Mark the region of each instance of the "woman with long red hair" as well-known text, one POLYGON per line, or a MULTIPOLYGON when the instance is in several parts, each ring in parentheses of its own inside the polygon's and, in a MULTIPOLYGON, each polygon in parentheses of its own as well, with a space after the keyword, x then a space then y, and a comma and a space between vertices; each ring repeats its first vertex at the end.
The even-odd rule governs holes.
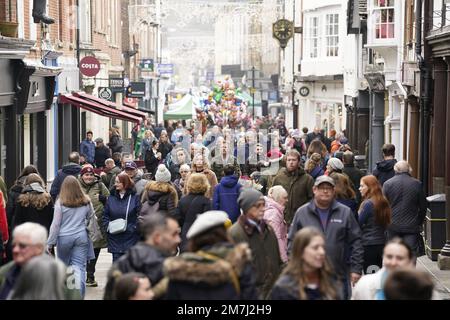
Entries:
POLYGON ((363 202, 361 204, 359 211, 359 222, 362 232, 362 239, 364 250, 364 273, 373 273, 379 270, 382 266, 382 261, 383 249, 386 242, 386 231, 388 226, 391 222, 391 209, 388 201, 384 196, 379 182, 375 176, 370 175, 362 177, 360 184, 360 190, 363 202))

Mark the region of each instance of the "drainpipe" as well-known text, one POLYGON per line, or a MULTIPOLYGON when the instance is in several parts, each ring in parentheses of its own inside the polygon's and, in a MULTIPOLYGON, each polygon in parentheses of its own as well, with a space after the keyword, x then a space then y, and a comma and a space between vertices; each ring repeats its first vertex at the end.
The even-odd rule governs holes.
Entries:
MULTIPOLYGON (((428 184, 429 176, 428 172, 429 162, 429 131, 430 109, 431 83, 432 79, 430 70, 425 59, 422 55, 422 18, 425 26, 428 22, 427 14, 423 15, 422 8, 423 0, 416 0, 416 6, 417 10, 416 19, 416 47, 415 49, 420 71, 421 83, 420 93, 421 91, 420 102, 421 128, 422 147, 421 154, 421 178, 425 194, 428 195, 428 184)), ((428 7, 426 1, 424 6, 428 7)))

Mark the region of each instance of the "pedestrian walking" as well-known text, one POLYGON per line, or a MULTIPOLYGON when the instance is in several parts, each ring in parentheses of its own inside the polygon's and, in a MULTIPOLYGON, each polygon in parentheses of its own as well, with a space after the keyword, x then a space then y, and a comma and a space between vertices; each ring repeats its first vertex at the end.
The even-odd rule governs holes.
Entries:
POLYGON ((423 249, 423 241, 420 234, 425 217, 427 208, 427 203, 421 182, 411 176, 412 168, 406 161, 399 161, 394 165, 395 176, 384 183, 383 188, 383 193, 391 205, 392 215, 392 221, 388 229, 388 238, 391 239, 398 236, 404 239, 412 249, 415 255, 419 256, 424 254, 423 249), (418 243, 422 240, 422 244, 418 243))
MULTIPOLYGON (((98 176, 95 176, 93 168, 89 167, 84 167, 81 171, 79 180, 82 190, 89 198, 93 206, 97 221, 102 221, 104 208, 105 205, 110 193, 107 188, 99 178, 98 176)), ((102 238, 93 243, 95 258, 87 261, 87 272, 86 287, 95 287, 98 285, 95 279, 95 268, 101 249, 107 247, 107 241, 106 243, 107 235, 104 229, 102 232, 102 238)))
POLYGON ((304 227, 312 226, 320 230, 324 233, 326 241, 326 251, 338 280, 343 284, 343 299, 349 299, 351 295, 351 285, 357 282, 361 276, 363 264, 363 249, 361 241, 361 231, 359 225, 350 209, 335 200, 335 181, 330 177, 326 176, 322 176, 315 180, 313 189, 314 199, 300 208, 296 213, 288 235, 288 252, 292 251, 292 245, 296 232, 304 227))
POLYGON ((388 275, 394 271, 400 269, 414 269, 414 253, 408 244, 403 240, 399 238, 394 238, 387 243, 383 251, 383 268, 374 273, 363 276, 353 289, 352 300, 385 300, 384 287, 388 275))
POLYGON ((323 175, 324 175, 324 171, 322 163, 322 158, 320 154, 318 153, 313 153, 309 159, 305 162, 305 172, 306 172, 311 175, 314 180, 323 175))
POLYGON ((106 147, 102 138, 98 138, 94 140, 96 144, 95 151, 95 155, 94 160, 95 158, 95 164, 96 168, 104 169, 105 165, 105 161, 109 158, 111 157, 111 150, 107 147, 106 147))
POLYGON ((350 208, 355 217, 356 221, 358 221, 358 215, 357 211, 358 209, 358 205, 356 199, 356 194, 351 185, 351 181, 346 175, 341 173, 334 172, 329 175, 335 182, 335 188, 336 200, 340 203, 350 208))
POLYGON ((196 173, 192 173, 190 177, 187 186, 187 190, 188 194, 181 199, 178 207, 177 214, 181 228, 181 251, 186 251, 187 245, 187 240, 186 235, 198 215, 210 210, 211 208, 211 201, 204 195, 208 192, 209 184, 205 175, 196 173))
POLYGON ((147 172, 152 174, 152 177, 154 177, 159 164, 160 164, 162 160, 162 156, 160 152, 158 151, 159 147, 159 142, 156 140, 154 140, 150 149, 146 151, 145 161, 145 165, 147 172))
POLYGON ((106 203, 104 210, 102 224, 104 229, 108 233, 107 240, 108 252, 112 253, 114 263, 121 256, 131 247, 137 243, 139 236, 137 229, 137 219, 141 206, 140 200, 134 188, 134 183, 127 174, 121 173, 115 179, 115 188, 111 190, 111 193, 106 203), (120 223, 118 230, 112 230, 110 223, 116 221, 120 223))
POLYGON ((152 142, 156 140, 156 139, 152 131, 150 130, 146 130, 145 133, 144 137, 142 141, 140 153, 142 157, 142 159, 145 163, 146 157, 146 152, 152 148, 152 142))
POLYGON ((189 252, 184 253, 177 257, 167 259, 164 264, 164 270, 169 280, 167 299, 180 300, 188 299, 199 300, 232 300, 243 299, 248 300, 257 298, 251 265, 251 258, 247 244, 232 245, 229 238, 226 225, 230 223, 226 213, 219 211, 208 211, 198 216, 187 234, 189 252))
POLYGON ((227 212, 228 216, 232 223, 236 222, 240 214, 240 210, 239 206, 237 202, 242 185, 238 182, 239 178, 235 166, 229 164, 224 167, 224 176, 221 180, 219 184, 215 187, 212 205, 213 210, 217 210, 227 212))
MULTIPOLYGON (((206 157, 202 154, 197 154, 194 159, 192 166, 191 173, 200 173, 205 175, 208 181, 210 188, 209 187, 207 194, 206 192, 206 197, 212 200, 213 196, 213 192, 215 189, 215 187, 218 183, 217 178, 215 174, 212 170, 210 170, 208 161, 206 157)), ((188 179, 189 181, 189 176, 188 179)), ((186 184, 185 187, 186 189, 186 184)))
POLYGON ((61 187, 66 177, 73 176, 77 177, 81 171, 80 160, 80 156, 78 152, 71 152, 68 159, 69 163, 60 169, 51 186, 50 194, 52 198, 53 202, 56 202, 56 198, 57 198, 60 192, 61 187))
POLYGON ((188 164, 184 164, 180 166, 179 173, 180 178, 176 179, 173 183, 177 190, 180 200, 183 195, 185 195, 184 190, 185 192, 185 184, 189 175, 191 171, 191 169, 189 165, 188 164))
POLYGON ((53 220, 53 203, 50 195, 46 190, 42 179, 38 174, 32 173, 27 176, 22 190, 22 194, 18 197, 17 203, 15 207, 11 229, 12 230, 17 226, 27 222, 35 222, 45 227, 48 233, 53 220))
POLYGON ((109 186, 114 184, 114 179, 116 175, 120 174, 121 170, 120 167, 116 166, 115 161, 111 158, 109 158, 105 160, 105 168, 104 166, 103 171, 100 175, 103 183, 108 189, 110 187, 109 186))
POLYGON ((95 144, 92 139, 93 139, 93 132, 89 130, 86 134, 86 138, 81 142, 80 147, 80 154, 84 155, 86 159, 86 162, 93 165, 94 164, 95 148, 95 144))
POLYGON ((305 227, 296 233, 292 247, 292 254, 288 263, 282 274, 275 284, 271 294, 271 300, 334 300, 340 298, 339 294, 340 288, 334 277, 332 269, 326 258, 325 239, 321 231, 311 227, 305 227))
POLYGON ((164 160, 165 160, 168 154, 172 151, 173 147, 169 140, 168 134, 167 131, 162 131, 159 140, 159 145, 158 152, 162 153, 161 154, 161 159, 164 160))
POLYGON ((363 201, 359 210, 359 222, 362 232, 362 240, 364 251, 364 258, 363 269, 365 274, 370 274, 382 268, 383 249, 387 240, 386 230, 391 222, 391 209, 388 201, 383 194, 379 182, 375 176, 370 175, 362 178, 360 184, 360 189, 363 201))
POLYGON ((174 181, 181 178, 180 171, 180 167, 185 164, 187 164, 187 160, 188 156, 186 151, 182 148, 178 148, 174 151, 176 152, 172 151, 172 154, 175 153, 175 157, 174 160, 170 166, 169 169, 171 176, 172 181, 174 181))
POLYGON ((354 155, 351 151, 347 151, 343 153, 343 162, 344 166, 343 173, 347 175, 350 179, 355 189, 356 195, 356 200, 358 204, 358 206, 361 202, 361 194, 359 190, 360 186, 360 181, 364 174, 361 170, 355 167, 354 160, 354 155))
POLYGON ((294 215, 298 208, 312 199, 313 195, 312 191, 314 180, 310 175, 306 173, 301 165, 301 155, 295 150, 291 150, 286 153, 286 168, 281 169, 273 181, 273 186, 280 185, 288 192, 288 202, 285 209, 285 219, 288 225, 290 225, 293 219, 294 215))
POLYGON ((243 214, 239 218, 235 224, 230 228, 229 233, 232 239, 236 243, 248 243, 252 254, 252 263, 255 274, 255 283, 259 297, 263 299, 267 298, 273 285, 281 272, 283 263, 280 257, 278 242, 275 234, 272 228, 263 220, 265 205, 264 197, 260 192, 253 189, 245 189, 239 195, 238 202, 243 214))
POLYGON ((284 212, 285 206, 288 201, 288 194, 286 190, 281 186, 275 186, 269 189, 268 195, 265 199, 265 204, 264 219, 273 229, 278 241, 279 249, 280 253, 280 257, 283 263, 287 263, 288 258, 287 255, 287 237, 288 229, 287 224, 284 218, 284 212))
POLYGON ((123 141, 119 132, 119 127, 117 126, 112 126, 110 130, 109 131, 109 143, 106 145, 111 149, 111 153, 113 154, 117 152, 122 154, 123 148, 123 141))
POLYGON ((143 240, 139 242, 126 251, 124 255, 117 260, 112 266, 107 275, 107 283, 105 288, 104 299, 109 300, 114 299, 113 290, 117 279, 121 276, 128 273, 137 272, 145 274, 152 284, 156 299, 164 297, 167 291, 167 283, 164 279, 163 264, 166 258, 176 253, 177 247, 180 243, 180 229, 176 220, 160 213, 156 213, 149 215, 143 215, 147 216, 139 223, 139 229, 143 240))
POLYGON ((373 171, 373 175, 377 177, 382 187, 386 181, 395 176, 395 172, 394 167, 397 162, 395 158, 395 146, 392 144, 384 144, 382 147, 383 160, 376 163, 376 167, 373 171))
POLYGON ((154 212, 159 211, 172 217, 176 218, 176 209, 178 205, 178 194, 175 188, 170 181, 171 181, 171 175, 169 171, 164 164, 160 164, 156 173, 155 178, 156 181, 150 181, 145 187, 141 200, 143 207, 154 212))
POLYGON ((54 215, 47 243, 48 251, 52 253, 56 245, 58 258, 64 262, 66 266, 73 268, 76 281, 80 284, 80 294, 84 299, 86 282, 86 269, 87 261, 95 258, 92 242, 88 235, 87 228, 88 221, 90 221, 91 215, 95 214, 89 197, 83 191, 80 184, 76 178, 72 176, 67 176, 61 187, 61 192, 59 198, 55 204, 54 215))

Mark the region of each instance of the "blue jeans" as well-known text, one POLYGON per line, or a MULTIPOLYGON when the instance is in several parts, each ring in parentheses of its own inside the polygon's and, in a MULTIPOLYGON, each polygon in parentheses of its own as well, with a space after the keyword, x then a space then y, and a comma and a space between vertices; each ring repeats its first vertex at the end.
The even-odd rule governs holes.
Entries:
POLYGON ((73 268, 75 278, 75 282, 76 288, 80 289, 81 296, 83 299, 85 294, 86 274, 86 268, 89 245, 89 241, 88 236, 86 232, 81 232, 76 234, 67 236, 59 236, 57 242, 57 254, 58 258, 64 262, 69 268, 73 268))

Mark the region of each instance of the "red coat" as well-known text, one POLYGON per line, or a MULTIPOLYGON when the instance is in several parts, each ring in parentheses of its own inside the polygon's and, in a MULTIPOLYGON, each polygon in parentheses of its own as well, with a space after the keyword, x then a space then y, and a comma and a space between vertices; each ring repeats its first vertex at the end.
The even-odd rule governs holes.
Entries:
POLYGON ((8 226, 8 224, 6 214, 4 199, 3 194, 0 190, 0 229, 2 237, 2 241, 5 242, 9 239, 8 226))

